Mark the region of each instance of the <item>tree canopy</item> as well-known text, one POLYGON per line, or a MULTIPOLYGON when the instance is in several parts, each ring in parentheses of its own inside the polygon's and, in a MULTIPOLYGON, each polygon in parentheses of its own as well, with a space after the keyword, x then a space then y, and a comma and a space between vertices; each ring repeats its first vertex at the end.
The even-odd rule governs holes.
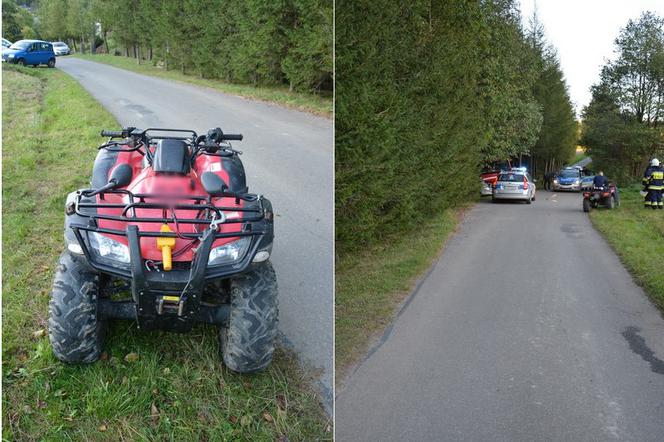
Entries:
POLYGON ((389 235, 416 234, 418 225, 448 208, 473 198, 479 191, 481 166, 492 161, 531 156, 533 169, 551 168, 569 159, 574 150, 576 131, 575 115, 555 52, 546 43, 541 25, 536 19, 528 29, 523 29, 517 0, 453 0, 442 2, 417 1, 403 3, 386 0, 337 0, 336 5, 336 182, 336 226, 337 250, 342 253, 385 240, 389 235))
POLYGON ((637 20, 629 20, 615 41, 616 58, 603 66, 599 82, 592 87, 592 100, 583 110, 582 143, 587 147, 595 165, 607 171, 618 180, 624 182, 633 181, 641 175, 650 158, 664 154, 664 56, 664 19, 651 12, 645 12, 637 20))

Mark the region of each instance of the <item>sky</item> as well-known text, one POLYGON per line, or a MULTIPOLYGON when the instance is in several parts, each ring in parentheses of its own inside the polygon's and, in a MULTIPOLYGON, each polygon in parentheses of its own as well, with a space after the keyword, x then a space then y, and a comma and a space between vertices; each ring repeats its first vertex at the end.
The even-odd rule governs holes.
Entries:
POLYGON ((556 48, 570 93, 571 98, 579 115, 584 106, 588 104, 591 98, 590 87, 598 81, 601 67, 607 59, 614 59, 614 41, 629 19, 637 19, 643 11, 651 10, 664 18, 664 0, 521 0, 522 19, 527 26, 536 4, 538 17, 544 26, 547 40, 556 48))

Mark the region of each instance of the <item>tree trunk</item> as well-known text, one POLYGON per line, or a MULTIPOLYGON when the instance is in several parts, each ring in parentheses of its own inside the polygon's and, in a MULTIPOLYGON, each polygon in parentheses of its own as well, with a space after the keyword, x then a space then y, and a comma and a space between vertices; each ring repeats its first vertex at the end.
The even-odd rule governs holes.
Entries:
POLYGON ((84 36, 85 35, 81 34, 81 53, 83 54, 85 53, 84 46, 84 36))
POLYGON ((104 42, 105 50, 107 54, 111 54, 110 53, 108 45, 107 30, 104 30, 104 42))
POLYGON ((141 62, 141 46, 140 44, 136 46, 137 56, 137 62, 140 66, 141 62))

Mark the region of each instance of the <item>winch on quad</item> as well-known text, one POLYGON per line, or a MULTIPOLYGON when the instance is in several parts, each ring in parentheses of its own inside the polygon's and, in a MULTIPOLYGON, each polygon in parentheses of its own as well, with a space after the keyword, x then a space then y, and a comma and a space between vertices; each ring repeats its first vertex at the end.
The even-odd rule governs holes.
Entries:
POLYGON ((141 329, 157 329, 186 332, 197 322, 218 325, 222 357, 227 367, 238 372, 253 372, 264 368, 271 362, 277 330, 277 289, 276 276, 269 260, 273 239, 273 213, 270 201, 260 195, 249 193, 243 163, 229 141, 242 140, 242 135, 226 134, 218 127, 199 137, 193 130, 148 128, 144 130, 131 127, 118 131, 101 131, 109 139, 98 148, 90 188, 69 193, 65 207, 65 250, 61 256, 54 280, 49 311, 49 334, 54 353, 58 359, 70 363, 90 363, 100 358, 109 319, 133 319, 141 329))

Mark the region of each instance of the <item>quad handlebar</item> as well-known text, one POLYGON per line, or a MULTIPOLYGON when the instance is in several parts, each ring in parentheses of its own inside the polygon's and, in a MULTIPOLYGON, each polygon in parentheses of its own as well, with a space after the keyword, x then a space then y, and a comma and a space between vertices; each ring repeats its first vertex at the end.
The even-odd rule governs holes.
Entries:
MULTIPOLYGON (((150 128, 143 130, 132 127, 126 127, 121 130, 103 130, 100 132, 100 136, 114 138, 125 138, 134 137, 144 139, 149 138, 146 133, 150 131, 157 132, 187 132, 192 133, 192 140, 197 140, 198 138, 196 132, 189 130, 176 130, 172 129, 150 128)), ((207 136, 201 136, 208 140, 217 142, 218 143, 224 141, 243 141, 243 134, 229 134, 225 133, 218 127, 208 131, 207 136)), ((169 138, 167 137, 154 137, 157 138, 169 138)))
POLYGON ((106 130, 102 130, 100 134, 103 137, 119 138, 120 137, 128 137, 128 133, 124 130, 118 131, 106 130))

